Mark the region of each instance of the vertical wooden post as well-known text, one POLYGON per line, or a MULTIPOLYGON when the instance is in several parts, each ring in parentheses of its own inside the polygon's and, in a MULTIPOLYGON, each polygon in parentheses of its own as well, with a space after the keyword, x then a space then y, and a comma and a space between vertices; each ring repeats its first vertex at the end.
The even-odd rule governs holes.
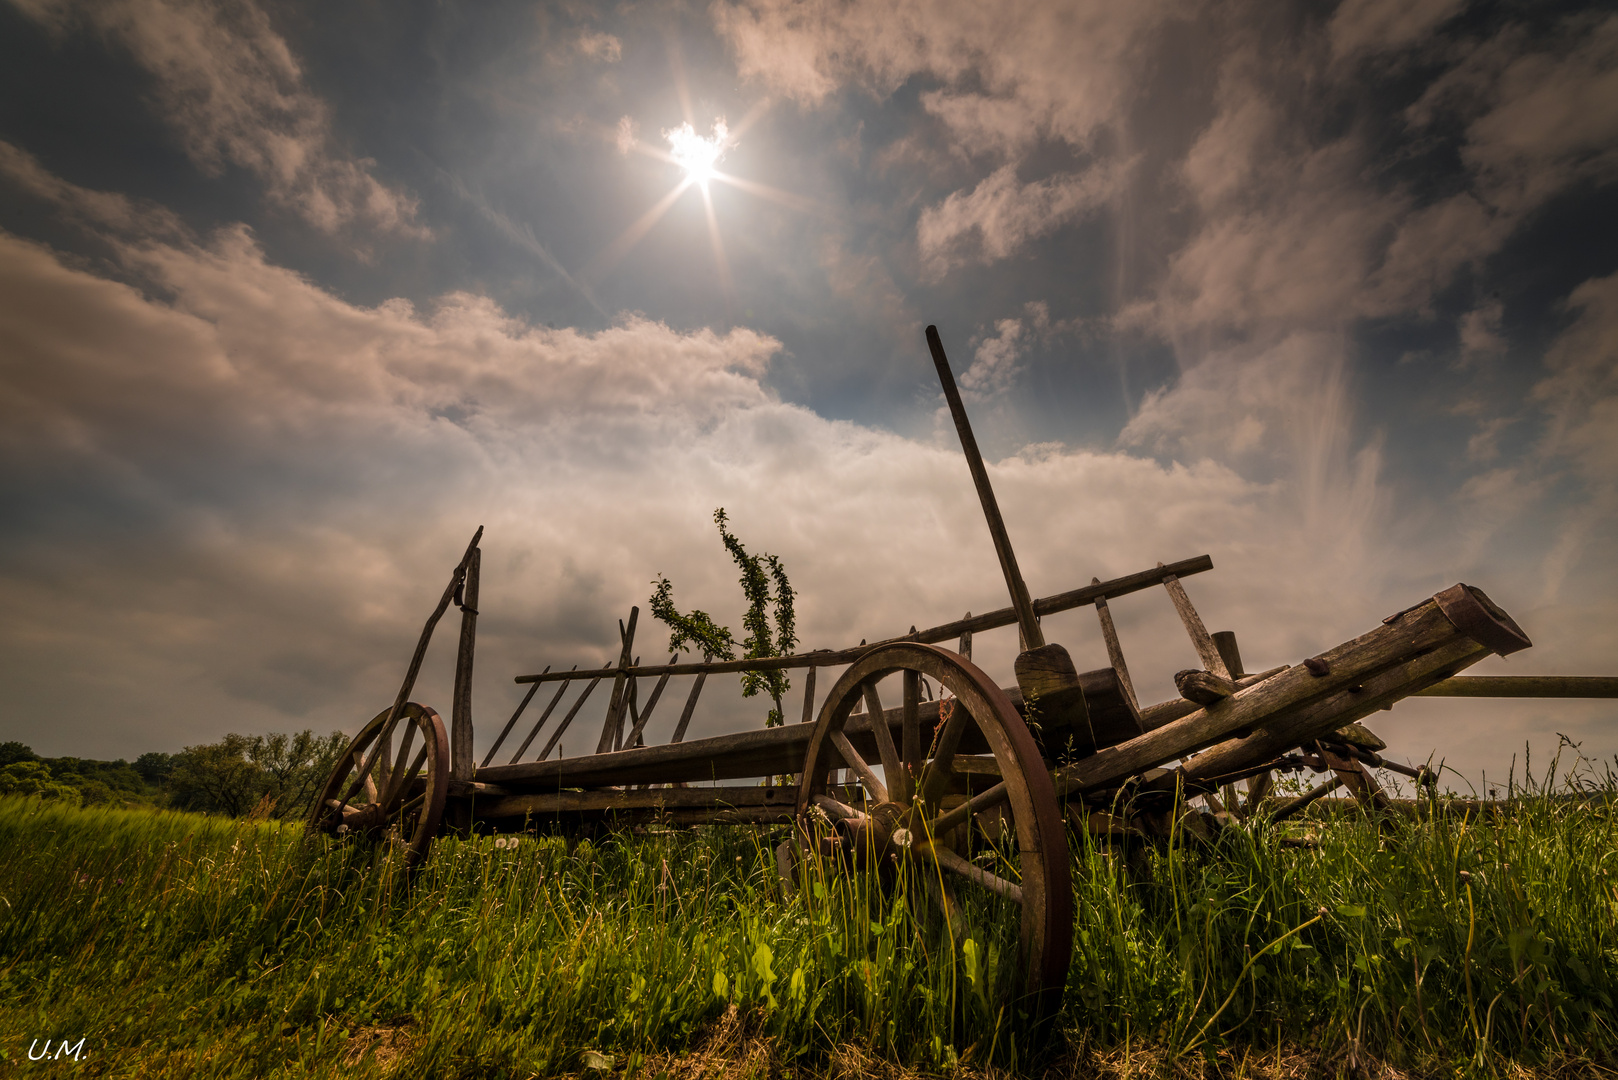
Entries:
MULTIPOLYGON (((964 630, 960 637, 957 652, 969 661, 972 657, 973 635, 971 630, 964 630)), ((972 613, 968 610, 963 617, 966 621, 971 619, 972 613)))
POLYGON ((462 615, 454 683, 451 725, 451 778, 457 780, 472 780, 476 767, 473 755, 472 687, 481 553, 481 548, 474 548, 468 561, 460 599, 462 615))
POLYGON ((974 481, 1022 634, 1024 651, 1042 648, 1046 642, 1034 612, 1030 595, 1021 574, 980 453, 936 327, 929 325, 926 329, 926 339, 974 481))
POLYGON ((627 628, 620 622, 621 650, 618 666, 620 672, 616 675, 608 711, 596 753, 605 753, 613 751, 615 736, 621 738, 619 726, 623 709, 626 703, 625 689, 626 679, 622 669, 631 666, 631 652, 639 611, 638 606, 632 606, 627 628))

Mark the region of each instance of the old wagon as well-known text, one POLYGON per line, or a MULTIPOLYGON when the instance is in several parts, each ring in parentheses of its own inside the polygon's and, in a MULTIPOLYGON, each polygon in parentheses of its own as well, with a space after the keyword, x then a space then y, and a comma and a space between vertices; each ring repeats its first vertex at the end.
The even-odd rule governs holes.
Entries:
POLYGON ((775 853, 786 889, 808 859, 849 857, 917 867, 952 933, 972 919, 998 919, 1017 944, 1016 986, 1027 1014, 1047 1017, 1058 1003, 1070 960, 1073 919, 1069 829, 1127 847, 1182 829, 1198 834, 1254 813, 1281 819, 1340 786, 1369 809, 1389 807, 1372 770, 1387 769, 1425 783, 1430 774, 1383 758, 1384 743, 1358 722, 1410 695, 1618 696, 1618 678, 1460 678, 1456 674, 1490 654, 1507 655, 1531 645, 1521 628, 1480 590, 1461 583, 1390 615, 1362 635, 1294 665, 1248 673, 1231 632, 1209 633, 1182 580, 1213 568, 1206 554, 1036 599, 1028 593, 936 328, 926 336, 1010 593, 1009 607, 874 643, 767 659, 639 665, 633 651, 638 609, 622 624, 619 658, 601 668, 520 675, 529 689, 480 762, 474 761, 471 694, 480 574, 479 528, 427 622, 395 700, 358 733, 312 805, 311 832, 391 839, 419 864, 441 830, 520 829, 539 823, 574 832, 607 822, 720 823, 791 826, 775 853), (1177 699, 1143 706, 1137 698, 1108 604, 1155 587, 1169 595, 1202 666, 1176 674, 1177 699), (803 722, 687 741, 685 737, 709 675, 769 669, 804 670, 803 722), (433 631, 452 604, 462 612, 451 720, 409 699, 433 631), (1064 646, 1044 641, 1041 616, 1093 606, 1107 651, 1107 666, 1080 673, 1064 646), (972 635, 1014 625, 1020 637, 1013 687, 1001 687, 972 661, 972 635), (601 683, 611 684, 594 754, 552 756, 601 683), (653 742, 656 709, 676 678, 690 681, 670 738, 653 742), (1267 796, 1277 771, 1321 773, 1323 782, 1288 801, 1267 796), (546 702, 519 741, 520 723, 543 690, 546 702), (820 669, 838 669, 823 697, 815 688, 820 669))

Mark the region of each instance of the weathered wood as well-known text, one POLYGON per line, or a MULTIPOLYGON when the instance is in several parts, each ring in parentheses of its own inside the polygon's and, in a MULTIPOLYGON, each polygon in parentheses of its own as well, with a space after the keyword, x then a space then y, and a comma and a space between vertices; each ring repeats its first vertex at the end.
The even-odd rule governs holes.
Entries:
MULTIPOLYGON (((977 616, 970 616, 911 634, 840 650, 823 650, 783 657, 678 664, 644 669, 631 669, 627 674, 640 677, 657 676, 667 672, 673 675, 708 673, 713 674, 847 665, 875 647, 905 640, 932 644, 1017 623, 1015 609, 1005 608, 977 616)), ((1211 557, 1204 555, 1033 601, 1036 614, 1043 616, 1091 604, 1099 598, 1115 598, 1159 586, 1166 571, 1180 578, 1213 569, 1211 557)), ((548 682, 582 677, 576 673, 555 671, 541 675, 516 676, 515 683, 548 682)))
POLYGON ((1218 631, 1211 635, 1215 647, 1224 661, 1227 671, 1233 680, 1246 674, 1234 631, 1218 631))
MULTIPOLYGON (((1244 766, 1264 762, 1296 746, 1306 746, 1348 723, 1388 707, 1415 691, 1489 655, 1488 650, 1458 633, 1456 638, 1405 661, 1364 676, 1330 694, 1263 719, 1242 737, 1226 741, 1187 760, 1180 769, 1188 783, 1233 772, 1244 766)), ((1302 667, 1294 669, 1301 678, 1309 678, 1302 667)))
POLYGON ((801 723, 811 723, 815 718, 815 692, 816 668, 810 667, 805 676, 804 700, 801 723))
POLYGON ((860 778, 872 801, 879 803, 889 801, 889 795, 885 781, 877 777, 874 771, 852 744, 846 733, 842 731, 833 731, 830 736, 833 746, 846 767, 853 770, 860 778))
POLYGON ((519 760, 537 735, 562 698, 567 688, 567 683, 558 684, 557 691, 531 729, 528 735, 511 757, 510 761, 514 763, 519 760))
POLYGON ((1163 584, 1179 615, 1205 670, 1226 679, 1231 679, 1231 674, 1200 617, 1175 574, 1165 573, 1163 584))
MULTIPOLYGON (((437 624, 447 610, 462 582, 467 566, 478 546, 484 527, 479 526, 455 570, 440 599, 426 622, 408 667, 407 672, 379 737, 375 740, 360 770, 359 779, 368 776, 380 752, 390 744, 392 732, 408 700, 417 678, 427 649, 437 624)), ((359 789, 354 786, 339 799, 346 804, 359 789)))
POLYGON ((1355 756, 1337 754, 1331 746, 1317 740, 1315 745, 1326 763, 1360 805, 1369 810, 1380 812, 1388 810, 1388 802, 1379 785, 1355 756))
POLYGON ((1063 768, 1058 774, 1058 794, 1108 788, 1141 771, 1204 749, 1248 731, 1252 734, 1233 740, 1215 754, 1199 755, 1200 766, 1192 775, 1218 775, 1235 771, 1243 765, 1271 758, 1364 714, 1351 715, 1361 697, 1373 697, 1372 711, 1477 660, 1488 651, 1461 633, 1434 598, 1321 656, 1328 672, 1318 676, 1301 666, 1288 669, 1213 706, 1208 706, 1141 736, 1063 768), (1448 646, 1453 647, 1427 669, 1395 670, 1448 646), (1354 689, 1390 671, 1393 684, 1366 695, 1354 689))
POLYGON ((903 803, 909 802, 911 789, 888 723, 882 722, 885 718, 885 711, 881 704, 875 679, 870 679, 863 684, 862 689, 868 720, 868 729, 874 733, 879 758, 883 767, 886 786, 894 800, 903 803))
POLYGON ((1271 814, 1271 821, 1280 821, 1295 815, 1312 803, 1330 793, 1343 785, 1343 779, 1339 776, 1334 776, 1301 795, 1284 803, 1271 814))
POLYGON ((1023 579, 978 447, 936 327, 929 325, 926 329, 926 338, 945 397, 950 410, 991 535, 1026 648, 1038 648, 1045 643, 1027 587, 1023 579))
MULTIPOLYGON (((972 658, 973 636, 973 630, 968 628, 961 631, 958 641, 957 651, 968 660, 972 658)), ((962 622, 970 624, 973 615, 969 611, 964 614, 962 622)))
MULTIPOLYGON (((623 705, 620 710, 619 720, 614 726, 612 750, 623 749, 627 741, 624 732, 626 714, 630 723, 634 724, 639 722, 638 701, 638 692, 639 680, 632 678, 628 680, 623 705)), ((628 744, 633 746, 633 740, 629 739, 628 744)), ((634 663, 638 664, 638 657, 634 663)))
MULTIPOLYGON (((634 727, 626 740, 627 746, 634 747, 644 744, 643 733, 670 677, 668 674, 663 674, 655 685, 646 706, 635 719, 634 727)), ((671 664, 678 654, 673 654, 670 659, 671 664)))
POLYGON ((1236 691, 1235 683, 1229 679, 1209 671, 1190 669, 1177 672, 1174 677, 1176 687, 1181 696, 1187 700, 1203 706, 1213 705, 1233 695, 1236 691))
POLYGON ((450 735, 451 743, 451 780, 470 780, 476 769, 473 746, 472 690, 481 554, 481 549, 474 546, 464 573, 460 601, 462 616, 455 671, 450 735))
POLYGON ((621 651, 608 711, 596 752, 601 753, 612 751, 619 732, 624 704, 625 681, 627 669, 631 667, 632 646, 639 613, 638 606, 632 606, 627 628, 620 622, 621 651))
POLYGON ((1448 697, 1528 697, 1551 698, 1618 698, 1618 677, 1542 676, 1463 676, 1448 679, 1420 692, 1419 696, 1448 697))
POLYGON ((1014 670, 1023 700, 1037 702, 1038 720, 1043 727, 1056 726, 1088 730, 1089 716, 1079 675, 1067 650, 1059 644, 1051 643, 1020 652, 1014 662, 1014 670))
POLYGON ((923 762, 923 752, 919 714, 921 683, 921 673, 906 669, 902 675, 903 686, 901 728, 901 756, 904 767, 909 775, 909 785, 912 791, 918 779, 923 762))
POLYGON ((670 742, 670 744, 681 744, 694 712, 700 694, 707 676, 707 672, 699 672, 694 681, 670 742))
MULTIPOLYGON (((1116 672, 1125 694, 1131 704, 1138 712, 1139 706, 1110 611, 1106 596, 1099 596, 1095 601, 1095 605, 1109 659, 1109 664, 1116 672)), ((1097 587, 1101 584, 1098 578, 1092 578, 1092 585, 1097 587)))
MULTIPOLYGON (((480 766, 489 764, 536 693, 538 689, 538 683, 531 685, 514 712, 488 751, 480 766)), ((558 697, 565 689, 565 683, 558 691, 558 697)))
POLYGON ((498 797, 481 797, 477 805, 477 816, 491 818, 592 811, 647 809, 741 808, 771 806, 791 808, 797 800, 797 788, 793 786, 732 785, 678 788, 657 788, 633 790, 561 791, 508 794, 498 797))
MULTIPOLYGON (((610 662, 600 670, 604 674, 599 674, 588 683, 551 736, 538 758, 542 762, 548 758, 551 751, 558 743, 594 689, 611 667, 610 662)), ((519 767, 515 762, 505 768, 519 767)), ((494 769, 503 768, 494 765, 494 769)))
MULTIPOLYGON (((1189 715, 1199 708, 1196 703, 1180 698, 1144 707, 1138 711, 1143 730, 1152 730, 1189 715)), ((1245 676, 1235 681, 1236 690, 1240 691, 1280 674, 1288 669, 1291 665, 1282 665, 1263 672, 1245 676)))

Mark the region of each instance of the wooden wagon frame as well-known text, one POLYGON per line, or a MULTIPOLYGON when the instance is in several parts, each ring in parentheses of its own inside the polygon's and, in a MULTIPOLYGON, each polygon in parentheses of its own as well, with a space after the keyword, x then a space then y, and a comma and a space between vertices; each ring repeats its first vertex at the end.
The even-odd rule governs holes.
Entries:
POLYGON ((1390 803, 1371 771, 1382 768, 1428 784, 1432 774, 1383 758, 1384 743, 1358 722, 1411 695, 1618 697, 1618 677, 1458 677, 1477 660, 1530 647, 1527 634, 1480 590, 1460 583, 1383 620, 1366 633, 1298 664, 1245 672, 1234 633, 1209 633, 1181 580, 1213 568, 1207 554, 1034 600, 1026 588, 936 328, 927 327, 927 339, 1013 602, 1005 608, 875 643, 775 658, 640 666, 633 655, 638 608, 620 625, 620 656, 605 667, 518 676, 528 691, 480 763, 474 761, 471 693, 480 579, 480 527, 425 625, 395 701, 358 733, 311 807, 310 832, 394 839, 418 865, 441 830, 521 829, 538 820, 572 830, 609 820, 797 826, 776 853, 785 888, 807 856, 838 851, 886 861, 917 861, 938 879, 933 896, 952 928, 963 923, 957 890, 977 890, 1017 925, 1019 1006, 1035 1020, 1052 1015, 1070 963, 1073 916, 1068 828, 1127 847, 1183 828, 1197 834, 1258 812, 1283 819, 1341 786, 1369 810, 1386 811, 1390 803), (1157 586, 1168 592, 1203 667, 1176 674, 1177 699, 1141 707, 1112 620, 1109 602, 1157 586), (685 741, 708 675, 771 670, 805 670, 802 723, 685 741), (434 629, 452 604, 462 612, 450 724, 410 698, 434 629), (1081 674, 1062 645, 1045 642, 1040 617, 1085 606, 1097 613, 1110 664, 1081 674), (1014 625, 1021 636, 1014 687, 1000 687, 971 660, 973 634, 1014 625), (600 683, 612 684, 594 754, 551 757, 600 683), (648 727, 671 679, 694 676, 669 742, 648 744, 648 727), (1275 773, 1301 769, 1324 775, 1322 783, 1287 801, 1268 797, 1275 773), (557 685, 505 764, 494 763, 543 686, 557 685), (824 667, 843 669, 817 706, 816 673, 824 667), (881 691, 889 678, 898 682, 899 706, 885 707, 881 691), (571 685, 584 686, 549 730, 571 685))

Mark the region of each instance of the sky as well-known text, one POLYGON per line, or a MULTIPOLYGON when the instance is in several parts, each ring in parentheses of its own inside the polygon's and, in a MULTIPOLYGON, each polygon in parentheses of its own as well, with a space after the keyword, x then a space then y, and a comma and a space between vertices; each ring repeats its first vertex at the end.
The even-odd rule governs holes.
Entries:
MULTIPOLYGON (((1025 577, 1036 597, 1206 553, 1215 567, 1186 584, 1210 628, 1235 630, 1249 670, 1301 661, 1460 580, 1485 589, 1536 643, 1473 673, 1618 675, 1618 15, 1600 5, 1364 0, 1336 4, 829 0, 527 4, 0 0, 0 701, 0 734, 50 755, 114 758, 214 741, 231 731, 353 730, 392 701, 419 630, 474 529, 485 526, 474 709, 480 757, 520 696, 514 675, 616 658, 618 620, 643 607, 635 653, 662 661, 665 632, 644 610, 658 574, 674 581, 674 599, 740 629, 743 602, 711 517, 720 506, 749 549, 779 555, 796 587, 802 648, 838 648, 1006 605, 1006 592, 922 336, 936 322, 966 397, 1025 577)), ((1618 748, 1618 702, 1417 700, 1373 721, 1398 758, 1445 760, 1457 785, 1576 755, 1609 762, 1618 748)), ((1172 698, 1174 670, 1198 665, 1166 595, 1157 589, 1112 604, 1142 700, 1172 698)), ((754 727, 767 709, 716 679, 692 735, 754 727)), ((448 715, 455 623, 445 620, 415 696, 448 715)), ((1092 611, 1046 620, 1083 670, 1107 663, 1092 611)), ((978 658, 1008 684, 1015 632, 980 635, 978 658)))

